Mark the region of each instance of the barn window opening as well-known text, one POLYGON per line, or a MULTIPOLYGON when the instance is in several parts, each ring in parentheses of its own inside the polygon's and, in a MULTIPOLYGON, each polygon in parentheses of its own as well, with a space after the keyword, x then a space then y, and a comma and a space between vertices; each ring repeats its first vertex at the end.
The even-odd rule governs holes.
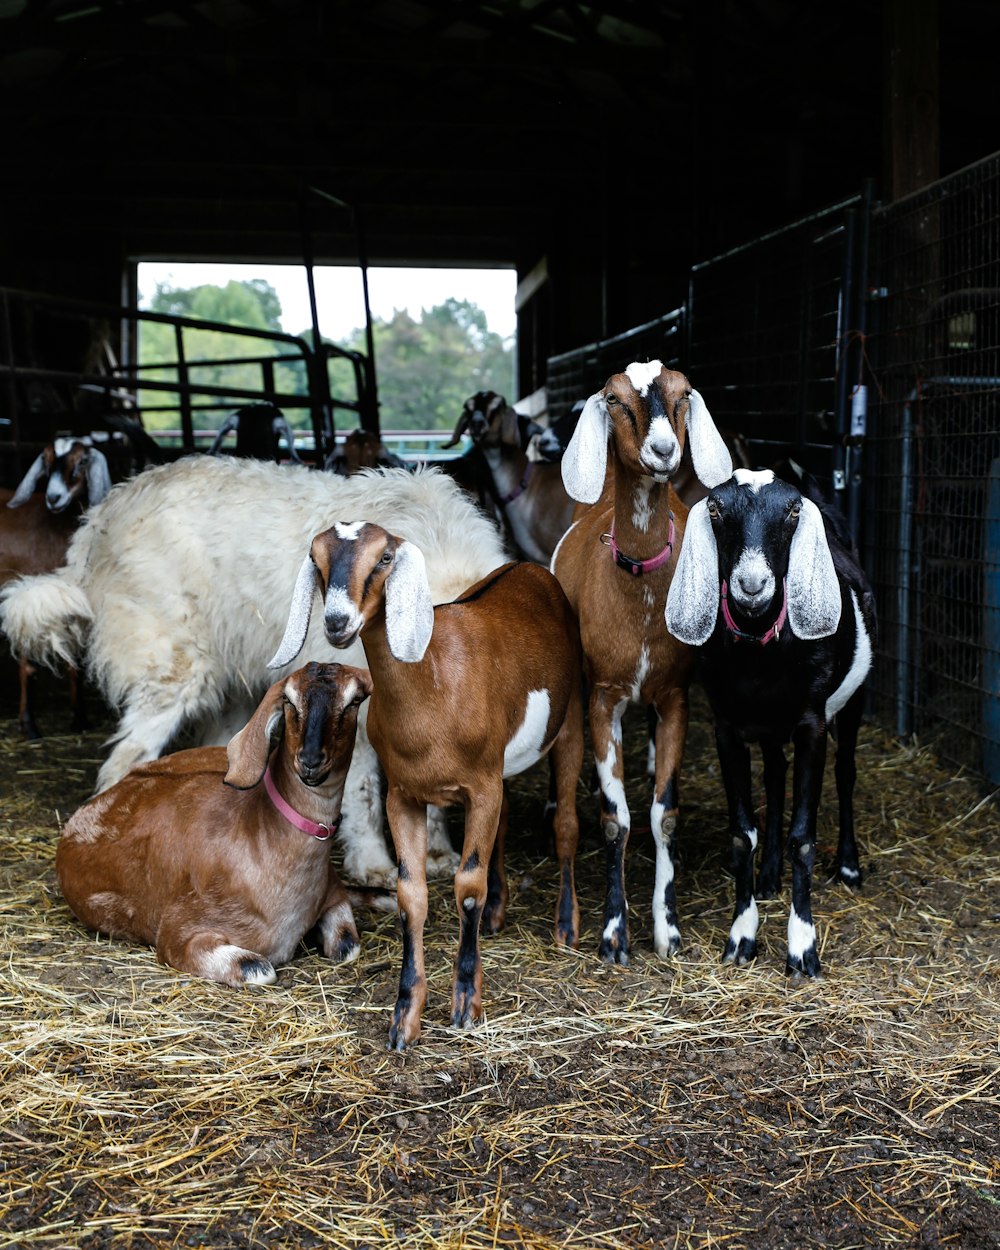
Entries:
MULTIPOLYGON (((514 268, 372 267, 367 273, 380 427, 407 452, 407 434, 454 429, 465 399, 480 390, 494 390, 513 401, 516 397, 516 274, 514 268)), ((242 328, 249 333, 185 329, 180 353, 187 382, 206 391, 193 400, 195 425, 204 438, 219 429, 228 414, 259 389, 284 397, 290 423, 308 443, 310 382, 299 350, 277 335, 294 336, 313 349, 312 321, 306 269, 295 265, 142 260, 136 266, 139 310, 242 328)), ((355 266, 315 266, 314 277, 318 323, 322 341, 333 349, 324 355, 339 435, 359 424, 348 405, 337 414, 337 400, 355 393, 356 371, 350 353, 368 354, 362 271, 355 266)), ((138 363, 144 380, 166 384, 178 375, 177 329, 168 322, 140 321, 137 346, 138 363)), ((179 424, 175 403, 149 388, 140 399, 146 427, 169 436, 179 424)))

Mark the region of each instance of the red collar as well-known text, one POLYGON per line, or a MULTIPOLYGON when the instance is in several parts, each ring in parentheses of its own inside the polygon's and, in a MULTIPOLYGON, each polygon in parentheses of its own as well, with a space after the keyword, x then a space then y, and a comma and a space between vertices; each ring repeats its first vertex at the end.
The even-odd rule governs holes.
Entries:
POLYGON ((671 511, 667 543, 660 553, 649 559, 642 561, 632 559, 620 551, 615 540, 614 523, 609 533, 602 535, 601 541, 610 546, 612 557, 617 565, 635 577, 658 569, 667 563, 672 555, 675 536, 674 517, 671 511))
POLYGON ((297 812, 279 793, 274 782, 268 764, 263 779, 265 789, 275 809, 294 826, 301 831, 309 834, 318 840, 325 841, 339 828, 341 818, 339 814, 331 824, 324 824, 313 821, 297 812))
POLYGON ((721 605, 723 617, 728 631, 738 640, 751 641, 763 646, 776 639, 784 625, 787 617, 787 593, 784 580, 782 606, 777 618, 770 628, 763 635, 753 635, 740 630, 736 625, 728 607, 728 588, 727 583, 724 579, 721 584, 721 605))

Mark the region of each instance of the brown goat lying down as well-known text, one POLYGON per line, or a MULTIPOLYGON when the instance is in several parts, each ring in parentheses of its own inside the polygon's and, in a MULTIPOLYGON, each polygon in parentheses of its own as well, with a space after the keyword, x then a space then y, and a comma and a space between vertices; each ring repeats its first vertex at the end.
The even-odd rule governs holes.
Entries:
POLYGON ((339 822, 344 783, 354 747, 358 708, 373 689, 368 671, 335 663, 309 663, 271 686, 248 724, 224 747, 195 748, 136 766, 117 783, 79 808, 66 824, 57 850, 56 867, 63 894, 78 919, 96 931, 154 945, 158 959, 180 971, 233 986, 275 982, 275 965, 289 961, 302 937, 317 924, 324 956, 343 962, 359 953, 359 940, 347 892, 331 866, 327 840, 339 822))

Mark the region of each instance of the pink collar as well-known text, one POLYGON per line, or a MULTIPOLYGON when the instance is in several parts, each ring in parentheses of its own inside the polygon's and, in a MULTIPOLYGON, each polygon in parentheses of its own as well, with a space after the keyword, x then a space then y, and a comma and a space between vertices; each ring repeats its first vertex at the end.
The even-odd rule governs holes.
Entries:
POLYGON ((672 555, 675 536, 674 517, 671 511, 667 543, 660 553, 649 559, 642 561, 635 560, 622 553, 616 543, 613 522, 610 533, 602 535, 602 541, 610 546, 612 556, 616 564, 635 577, 654 571, 667 563, 672 555))
POLYGON ((728 588, 727 583, 724 579, 721 584, 721 604, 724 621, 730 633, 738 640, 751 641, 763 646, 776 639, 784 625, 787 617, 787 591, 783 580, 783 597, 782 606, 777 618, 770 628, 762 635, 754 635, 741 631, 736 625, 728 607, 728 588))
POLYGON ((301 831, 309 834, 318 840, 325 841, 339 828, 341 818, 339 814, 331 824, 324 824, 315 822, 298 813, 279 793, 273 780, 268 764, 263 779, 265 789, 275 809, 294 826, 301 831))
POLYGON ((531 478, 533 471, 533 462, 529 460, 523 476, 517 486, 500 500, 501 504, 505 505, 517 499, 525 490, 531 478))

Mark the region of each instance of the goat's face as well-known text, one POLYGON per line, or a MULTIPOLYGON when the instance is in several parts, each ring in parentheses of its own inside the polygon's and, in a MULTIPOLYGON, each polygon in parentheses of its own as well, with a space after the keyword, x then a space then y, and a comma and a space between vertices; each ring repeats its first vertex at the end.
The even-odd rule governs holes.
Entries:
POLYGON ((45 495, 48 511, 58 514, 66 510, 87 488, 92 449, 81 442, 61 439, 55 444, 49 444, 42 452, 48 478, 45 495))
POLYGON ((309 787, 321 786, 331 775, 346 776, 355 743, 358 709, 371 692, 371 679, 365 670, 339 665, 312 662, 290 675, 284 684, 282 707, 286 747, 299 777, 309 787))
POLYGON ((624 372, 611 377, 601 392, 619 459, 632 472, 650 477, 664 484, 679 469, 685 441, 685 418, 691 389, 684 375, 666 368, 655 360, 649 364, 634 363, 624 372))
POLYGON ((361 522, 339 523, 313 538, 310 554, 319 576, 324 604, 324 629, 327 640, 336 648, 346 648, 358 635, 366 622, 379 613, 383 607, 385 582, 392 568, 401 541, 376 524, 361 522))
POLYGON ((720 582, 727 581, 729 600, 750 620, 767 616, 788 572, 791 543, 799 524, 803 500, 798 490, 777 478, 769 471, 756 472, 739 469, 732 478, 708 493, 706 505, 717 545, 720 582))

